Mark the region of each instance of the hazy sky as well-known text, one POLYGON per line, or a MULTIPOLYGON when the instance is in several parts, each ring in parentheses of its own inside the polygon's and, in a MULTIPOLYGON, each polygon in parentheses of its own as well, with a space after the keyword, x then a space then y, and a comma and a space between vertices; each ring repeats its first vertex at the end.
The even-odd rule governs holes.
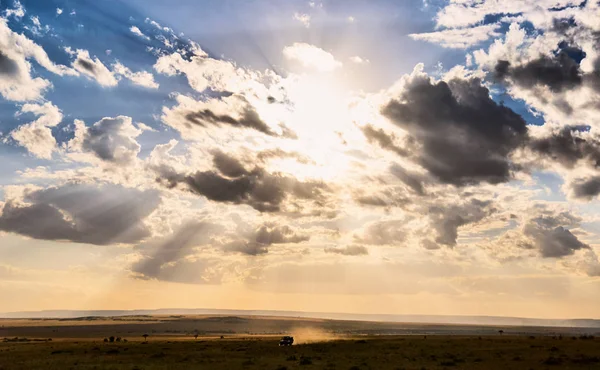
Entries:
POLYGON ((153 0, 0 0, 0 298, 0 312, 48 309, 216 308, 298 310, 367 313, 497 315, 562 318, 596 316, 600 292, 600 2, 588 0, 317 0, 313 1, 153 0))

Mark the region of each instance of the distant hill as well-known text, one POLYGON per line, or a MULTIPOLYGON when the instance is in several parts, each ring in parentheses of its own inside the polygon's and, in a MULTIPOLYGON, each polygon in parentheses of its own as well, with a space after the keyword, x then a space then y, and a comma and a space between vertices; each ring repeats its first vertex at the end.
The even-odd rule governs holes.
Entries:
POLYGON ((600 328, 600 320, 594 319, 544 319, 489 316, 455 316, 433 315, 407 315, 373 314, 324 313, 314 312, 255 310, 200 309, 167 309, 145 310, 101 310, 87 311, 53 310, 20 312, 0 313, 0 318, 58 318, 103 317, 142 315, 216 315, 294 317, 309 318, 386 322, 470 325, 515 326, 573 327, 578 328, 600 328))

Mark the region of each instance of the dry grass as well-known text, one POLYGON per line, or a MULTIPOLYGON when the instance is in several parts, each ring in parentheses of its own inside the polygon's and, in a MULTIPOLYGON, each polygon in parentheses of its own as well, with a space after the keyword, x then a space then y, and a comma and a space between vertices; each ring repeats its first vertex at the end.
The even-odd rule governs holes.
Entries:
POLYGON ((277 337, 237 337, 214 340, 192 339, 175 341, 152 337, 146 345, 141 339, 131 338, 125 343, 110 343, 86 341, 75 341, 15 343, 0 343, 0 369, 148 369, 345 369, 500 369, 600 369, 600 340, 543 337, 511 336, 475 337, 449 336, 409 336, 405 337, 369 337, 304 344, 278 348, 277 337))

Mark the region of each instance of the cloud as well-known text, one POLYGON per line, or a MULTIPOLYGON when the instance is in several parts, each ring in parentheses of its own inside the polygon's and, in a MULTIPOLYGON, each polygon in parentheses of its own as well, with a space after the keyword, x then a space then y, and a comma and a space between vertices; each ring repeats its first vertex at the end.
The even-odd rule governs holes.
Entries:
POLYGON ((316 202, 321 202, 328 187, 324 183, 309 181, 300 181, 292 177, 281 174, 272 174, 258 166, 251 170, 246 170, 237 160, 222 153, 217 153, 214 159, 218 171, 200 171, 189 174, 181 174, 174 168, 167 166, 155 166, 159 176, 157 180, 171 187, 181 184, 193 193, 201 195, 212 201, 233 204, 246 204, 261 212, 279 212, 289 196, 297 203, 301 199, 316 202))
POLYGON ((342 63, 336 60, 332 54, 316 46, 305 43, 294 43, 292 46, 286 46, 283 50, 283 54, 285 58, 291 61, 296 62, 303 66, 304 68, 316 70, 320 72, 329 72, 342 67, 342 63))
POLYGON ((419 66, 411 76, 404 79, 403 91, 382 107, 382 114, 396 125, 407 131, 416 142, 418 148, 414 154, 419 164, 442 182, 459 186, 484 182, 495 184, 508 181, 511 177, 511 168, 510 153, 520 146, 528 133, 524 119, 507 107, 498 104, 490 98, 488 89, 484 87, 478 79, 454 79, 448 82, 442 81, 434 82, 420 71, 423 66, 419 66))
POLYGON ((481 201, 477 199, 472 199, 462 204, 454 205, 429 206, 427 213, 430 219, 430 227, 437 232, 435 242, 446 246, 453 247, 457 245, 458 229, 463 226, 481 221, 496 211, 491 201, 481 201))
POLYGON ((26 11, 22 4, 18 0, 14 0, 13 3, 13 7, 15 8, 9 8, 4 11, 4 16, 7 18, 13 16, 18 19, 23 18, 26 12, 26 11))
POLYGON ((71 51, 68 47, 66 51, 76 56, 75 60, 72 63, 72 67, 84 75, 94 80, 101 85, 107 87, 112 87, 117 85, 118 81, 110 70, 97 58, 91 58, 89 52, 86 50, 78 49, 75 51, 71 51))
POLYGON ((423 178, 419 175, 408 171, 399 165, 394 163, 390 168, 390 172, 397 178, 405 184, 417 194, 420 195, 425 195, 425 190, 423 184, 423 178))
POLYGON ((361 127, 362 132, 370 143, 376 143, 384 149, 389 150, 403 157, 408 155, 408 151, 397 145, 395 143, 397 139, 393 133, 387 133, 382 130, 384 129, 375 129, 372 125, 367 125, 361 127))
POLYGON ((159 86, 159 84, 155 82, 153 74, 147 71, 133 72, 128 68, 119 62, 112 65, 114 75, 122 76, 134 83, 134 84, 148 88, 157 89, 159 86))
POLYGON ((154 65, 154 69, 159 73, 169 76, 174 76, 180 74, 184 74, 187 78, 189 85, 197 91, 202 92, 208 89, 216 91, 224 91, 236 93, 244 91, 256 86, 254 81, 256 76, 260 75, 259 73, 251 74, 245 70, 237 67, 234 63, 227 61, 210 58, 203 50, 197 47, 187 53, 185 59, 180 52, 178 52, 161 56, 154 65))
POLYGON ((575 198, 579 199, 592 200, 597 197, 600 193, 600 176, 593 176, 591 177, 582 179, 578 179, 570 184, 571 195, 575 198))
POLYGON ((444 47, 451 48, 465 49, 481 43, 491 38, 501 36, 498 32, 499 25, 493 24, 470 28, 456 29, 449 29, 430 33, 410 34, 410 37, 416 40, 424 41, 439 44, 444 47))
POLYGON ((157 192, 135 190, 112 185, 98 186, 78 184, 69 184, 25 193, 24 200, 10 199, 5 202, 0 219, 0 230, 18 234, 36 239, 70 241, 80 243, 103 245, 118 243, 134 243, 150 236, 150 230, 142 221, 159 206, 160 200, 157 192))
POLYGON ((130 28, 130 32, 131 32, 137 36, 138 36, 146 40, 150 40, 150 38, 144 34, 142 32, 137 26, 131 26, 130 28))
POLYGON ((573 168, 579 161, 585 161, 593 167, 600 167, 600 141, 593 135, 580 127, 574 127, 566 126, 554 131, 547 135, 530 139, 528 145, 534 152, 550 158, 567 168, 573 168))
POLYGON ((63 13, 63 9, 59 8, 56 8, 56 14, 57 16, 62 14, 63 13))
POLYGON ((278 136, 273 130, 259 115, 251 104, 242 95, 234 95, 219 99, 211 99, 204 101, 197 101, 191 98, 180 95, 176 98, 178 104, 171 108, 163 107, 163 114, 162 118, 163 122, 179 131, 185 139, 202 138, 206 137, 202 129, 207 129, 211 127, 220 127, 224 126, 229 127, 251 129, 270 136, 278 136))
POLYGON ((40 118, 32 122, 21 126, 11 132, 11 138, 15 140, 18 144, 26 148, 29 152, 37 157, 50 160, 53 152, 57 149, 57 144, 50 128, 57 126, 62 121, 63 117, 62 113, 59 108, 48 102, 42 104, 24 104, 20 109, 19 114, 31 113, 40 118))
POLYGON ((369 253, 367 248, 363 246, 355 245, 351 245, 343 248, 338 248, 328 247, 324 249, 325 253, 333 254, 337 254, 347 256, 355 256, 368 255, 369 253))
POLYGON ((588 245, 583 243, 564 226, 565 222, 574 226, 579 220, 568 213, 563 213, 558 215, 544 215, 532 219, 523 227, 523 233, 530 238, 534 246, 543 258, 560 258, 574 254, 576 250, 589 249, 588 245))
MULTIPOLYGON (((142 253, 142 258, 132 265, 131 269, 138 277, 148 279, 170 280, 173 272, 169 267, 187 256, 193 254, 194 248, 210 243, 212 236, 219 232, 223 232, 223 228, 213 223, 202 221, 189 221, 182 225, 170 235, 157 242, 151 242, 136 248, 142 253)), ((198 271, 197 275, 201 275, 201 271, 198 271)))
POLYGON ((68 75, 77 75, 77 72, 65 66, 54 64, 49 58, 44 49, 23 35, 13 32, 8 26, 6 18, 0 18, 0 93, 5 99, 15 101, 24 101, 39 100, 47 89, 51 87, 51 83, 47 80, 40 77, 32 77, 32 68, 29 59, 35 60, 40 66, 53 73, 61 76, 68 75))
POLYGON ((106 117, 87 128, 83 121, 75 120, 75 137, 68 143, 68 147, 71 151, 78 152, 91 153, 96 157, 104 161, 117 165, 126 165, 132 163, 140 152, 141 146, 135 139, 143 132, 134 126, 130 117, 124 116, 119 116, 112 118, 106 117))
POLYGON ((580 86, 583 81, 582 73, 578 63, 569 56, 566 51, 562 51, 552 57, 544 56, 540 57, 525 64, 513 67, 509 61, 503 60, 499 60, 495 68, 495 77, 500 80, 508 79, 519 86, 531 89, 537 85, 546 86, 555 92, 560 92, 580 86))
POLYGON ((382 245, 403 246, 408 234, 408 230, 405 226, 406 224, 405 220, 390 220, 384 221, 375 222, 367 226, 362 235, 354 238, 359 242, 371 245, 382 245))
POLYGON ((307 28, 309 28, 310 27, 311 17, 310 15, 302 13, 296 13, 298 12, 294 13, 293 18, 301 23, 307 28))
POLYGON ((363 65, 368 64, 371 62, 367 59, 362 58, 359 56, 353 56, 349 58, 351 62, 355 63, 356 64, 363 65))

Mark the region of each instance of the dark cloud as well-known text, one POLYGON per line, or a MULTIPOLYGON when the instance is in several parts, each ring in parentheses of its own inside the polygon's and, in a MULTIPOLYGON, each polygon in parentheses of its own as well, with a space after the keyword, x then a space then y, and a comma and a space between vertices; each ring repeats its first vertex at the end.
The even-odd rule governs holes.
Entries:
POLYGON ((17 75, 19 72, 19 66, 16 61, 10 58, 6 55, 0 50, 0 75, 4 75, 13 76, 17 75))
POLYGON ((512 151, 521 145, 527 134, 527 128, 524 119, 507 107, 499 105, 490 98, 488 90, 477 79, 465 80, 455 79, 449 82, 441 81, 433 84, 428 78, 416 77, 408 85, 401 95, 384 106, 382 113, 394 123, 407 131, 415 140, 418 146, 413 154, 421 165, 442 182, 459 186, 484 182, 499 183, 509 181, 512 167, 509 157, 512 151))
POLYGON ((556 216, 542 216, 532 219, 525 226, 523 230, 524 234, 532 239, 535 248, 539 251, 541 256, 545 258, 560 258, 574 254, 578 250, 591 248, 583 243, 564 226, 564 222, 572 224, 577 220, 573 216, 564 213, 556 216))
POLYGON ((272 224, 265 224, 243 238, 227 243, 222 247, 225 252, 239 253, 252 256, 262 255, 268 253, 268 247, 275 244, 299 243, 310 240, 310 236, 299 233, 288 226, 280 226, 272 224))
POLYGON ((288 226, 282 226, 264 225, 257 229, 254 235, 254 241, 258 243, 266 245, 290 243, 298 243, 310 240, 309 235, 300 234, 288 226))
POLYGON ((367 248, 363 246, 357 245, 350 245, 352 246, 347 246, 343 248, 338 248, 328 247, 324 249, 324 253, 336 254, 348 256, 355 256, 368 255, 369 253, 367 248))
POLYGON ((213 162, 216 168, 223 174, 230 177, 239 177, 247 174, 248 173, 240 161, 222 152, 219 151, 214 154, 213 158, 213 162))
POLYGON ((78 58, 75 63, 82 68, 95 75, 97 72, 94 64, 84 59, 78 58))
POLYGON ((288 198, 308 200, 318 203, 324 200, 324 194, 328 189, 324 183, 315 181, 300 181, 292 177, 280 174, 271 174, 259 166, 250 171, 246 171, 237 160, 221 153, 216 156, 215 162, 219 171, 200 171, 190 175, 175 174, 171 169, 163 169, 159 181, 166 182, 168 186, 172 187, 183 182, 191 192, 204 196, 212 201, 236 204, 246 204, 261 212, 276 212, 281 210, 281 206, 288 198))
POLYGON ((271 136, 277 136, 265 122, 260 117, 256 111, 248 104, 242 113, 240 118, 237 119, 227 114, 220 115, 215 113, 209 109, 205 109, 194 112, 190 112, 185 115, 185 118, 189 123, 203 127, 207 125, 219 125, 224 124, 236 127, 250 128, 271 136))
POLYGON ((117 243, 135 243, 151 235, 150 231, 143 223, 144 219, 158 207, 160 200, 158 193, 150 191, 141 191, 114 186, 97 187, 85 185, 67 185, 57 188, 50 188, 29 193, 24 200, 29 204, 18 205, 9 200, 5 205, 0 220, 0 230, 16 233, 36 239, 51 240, 66 240, 75 242, 102 245, 117 243))
POLYGON ((240 253, 246 255, 252 256, 256 256, 263 255, 268 253, 268 246, 260 243, 242 240, 238 240, 225 244, 223 247, 224 250, 231 253, 240 253))
POLYGON ((565 127, 549 136, 542 138, 532 139, 529 144, 530 148, 534 151, 550 158, 568 168, 572 168, 579 160, 586 160, 596 167, 600 167, 600 141, 586 132, 582 132, 582 127, 565 127))
POLYGON ((423 185, 423 181, 418 174, 411 173, 399 165, 394 163, 390 168, 390 172, 404 183, 416 193, 419 195, 425 195, 425 191, 423 185))
POLYGON ((273 158, 289 158, 294 159, 298 162, 304 164, 316 164, 311 159, 300 153, 296 152, 288 152, 279 148, 271 149, 262 151, 257 154, 257 159, 263 162, 273 158))
POLYGON ((435 206, 429 207, 428 212, 431 221, 430 225, 435 231, 437 235, 434 242, 451 247, 455 246, 457 242, 459 227, 478 222, 486 218, 496 211, 491 201, 482 201, 473 199, 463 204, 448 206, 435 206))
POLYGON ((570 185, 574 197, 577 198, 589 200, 592 200, 597 197, 600 193, 600 176, 596 176, 588 178, 576 180, 570 185))
POLYGON ((382 148, 393 152, 403 157, 408 155, 408 151, 400 147, 395 144, 396 138, 393 133, 387 134, 381 129, 376 129, 371 125, 366 125, 360 129, 363 133, 370 143, 376 143, 382 148))
POLYGON ((568 51, 562 50, 556 55, 551 57, 543 56, 526 64, 513 67, 508 61, 502 60, 498 62, 495 68, 495 77, 501 81, 508 79, 512 82, 522 87, 530 89, 538 85, 546 86, 555 92, 560 92, 571 89, 581 85, 583 81, 582 73, 578 63, 570 57, 568 51))
POLYGON ((104 118, 90 127, 85 131, 81 145, 83 150, 94 154, 100 159, 117 164, 127 164, 134 160, 139 152, 141 147, 134 138, 140 133, 131 123, 131 118, 123 116, 114 118, 104 118))

